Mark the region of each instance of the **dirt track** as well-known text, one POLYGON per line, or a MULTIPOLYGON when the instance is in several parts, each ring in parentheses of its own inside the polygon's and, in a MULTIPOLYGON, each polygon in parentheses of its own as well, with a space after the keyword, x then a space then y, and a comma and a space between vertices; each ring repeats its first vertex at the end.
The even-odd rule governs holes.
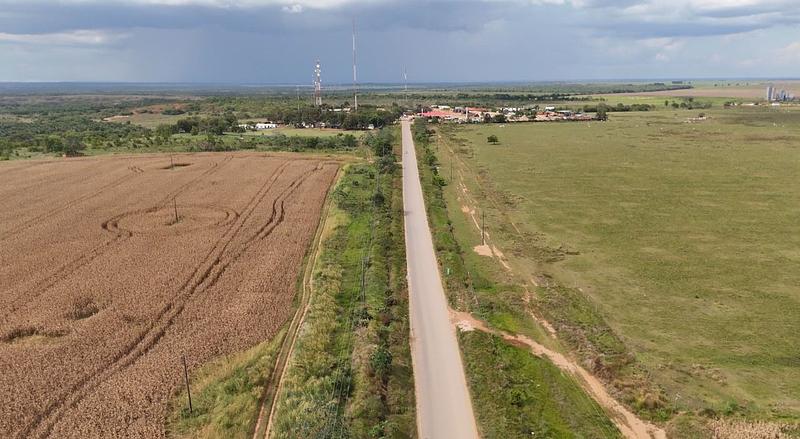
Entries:
POLYGON ((475 318, 470 313, 451 311, 451 319, 455 325, 464 330, 478 330, 499 336, 513 344, 527 347, 538 357, 547 359, 560 369, 574 376, 582 387, 604 410, 610 414, 612 420, 623 435, 630 439, 666 439, 666 433, 660 428, 639 418, 612 397, 598 378, 591 374, 575 362, 558 352, 551 350, 527 337, 517 334, 510 334, 489 328, 485 323, 475 318))
POLYGON ((191 369, 218 355, 241 350, 273 336, 289 316, 300 264, 317 226, 320 208, 339 165, 314 159, 293 160, 253 154, 198 154, 181 156, 180 161, 191 165, 168 170, 167 156, 112 157, 0 164, 0 275, 0 394, 5 395, 0 415, 0 437, 162 437, 165 404, 181 380, 180 355, 186 354, 191 369), (175 221, 173 199, 179 213, 175 221))

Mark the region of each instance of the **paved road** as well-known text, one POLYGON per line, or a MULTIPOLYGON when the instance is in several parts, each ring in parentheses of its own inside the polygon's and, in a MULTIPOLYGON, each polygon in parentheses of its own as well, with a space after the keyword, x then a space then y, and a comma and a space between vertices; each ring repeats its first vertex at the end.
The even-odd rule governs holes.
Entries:
POLYGON ((416 391, 418 432, 421 439, 467 439, 478 438, 477 430, 454 327, 450 322, 447 304, 435 255, 420 182, 415 151, 409 121, 402 121, 403 169, 403 196, 405 215, 405 236, 410 297, 411 347, 416 391))

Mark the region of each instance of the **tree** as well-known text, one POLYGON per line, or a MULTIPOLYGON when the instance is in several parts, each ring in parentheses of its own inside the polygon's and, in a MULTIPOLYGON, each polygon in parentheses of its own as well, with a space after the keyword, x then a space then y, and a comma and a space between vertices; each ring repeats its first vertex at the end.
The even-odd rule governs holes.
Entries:
POLYGON ((85 145, 80 137, 77 133, 66 133, 64 140, 64 145, 63 143, 64 153, 68 156, 75 156, 79 155, 81 150, 85 149, 85 145))
POLYGON ((44 151, 49 153, 52 152, 62 151, 64 148, 62 138, 58 136, 54 135, 47 135, 39 139, 44 148, 44 151))
POLYGON ((495 144, 497 144, 499 141, 498 137, 495 135, 491 135, 487 137, 487 141, 490 143, 495 144))
POLYGON ((600 121, 606 121, 608 118, 607 112, 608 112, 607 106, 605 104, 601 104, 597 106, 596 119, 600 121))

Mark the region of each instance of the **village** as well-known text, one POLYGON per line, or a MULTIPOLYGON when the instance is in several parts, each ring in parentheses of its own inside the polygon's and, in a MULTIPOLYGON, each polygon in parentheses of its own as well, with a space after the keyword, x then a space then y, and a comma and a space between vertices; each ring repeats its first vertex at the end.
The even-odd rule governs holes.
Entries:
POLYGON ((596 119, 595 115, 569 110, 557 110, 555 106, 547 106, 541 111, 538 106, 532 108, 512 107, 503 107, 495 110, 473 107, 451 107, 447 105, 433 105, 417 113, 417 116, 437 121, 457 123, 490 123, 523 122, 547 122, 570 121, 588 121, 596 119))

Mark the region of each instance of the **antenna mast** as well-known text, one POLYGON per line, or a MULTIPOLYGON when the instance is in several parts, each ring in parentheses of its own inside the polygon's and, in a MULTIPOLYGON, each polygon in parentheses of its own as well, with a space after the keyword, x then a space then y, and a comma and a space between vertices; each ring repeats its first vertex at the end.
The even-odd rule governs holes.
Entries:
POLYGON ((352 38, 353 62, 353 80, 354 102, 354 108, 357 113, 358 110, 358 97, 357 80, 356 57, 356 25, 355 18, 353 18, 352 38))
POLYGON ((315 106, 322 106, 322 100, 321 77, 321 69, 320 62, 318 59, 315 66, 314 87, 314 92, 315 106))
POLYGON ((407 75, 407 71, 404 65, 403 72, 404 85, 405 93, 405 97, 406 105, 408 102, 408 90, 407 75))

